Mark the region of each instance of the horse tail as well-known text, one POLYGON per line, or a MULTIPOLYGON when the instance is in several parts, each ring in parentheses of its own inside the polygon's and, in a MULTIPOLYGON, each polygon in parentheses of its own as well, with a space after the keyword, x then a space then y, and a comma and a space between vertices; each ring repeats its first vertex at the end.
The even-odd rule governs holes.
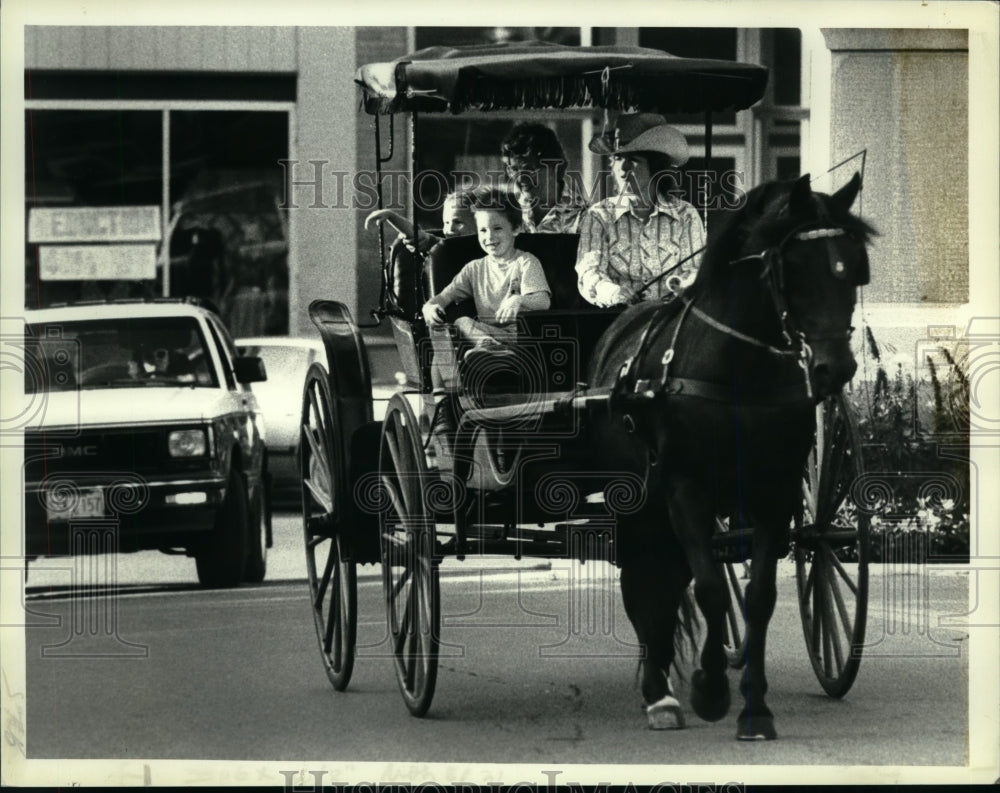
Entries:
POLYGON ((674 657, 673 666, 681 681, 685 679, 680 661, 694 664, 698 647, 698 633, 701 626, 701 622, 691 587, 686 587, 683 592, 678 604, 678 611, 673 638, 674 646, 674 657))

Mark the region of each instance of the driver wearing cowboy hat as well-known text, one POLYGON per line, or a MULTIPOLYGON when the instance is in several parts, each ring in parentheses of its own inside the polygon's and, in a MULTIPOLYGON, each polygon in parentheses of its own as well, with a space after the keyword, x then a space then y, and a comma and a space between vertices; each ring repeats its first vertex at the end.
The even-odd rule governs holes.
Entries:
POLYGON ((603 307, 668 297, 673 294, 673 277, 654 279, 676 266, 673 274, 685 285, 694 278, 700 259, 698 253, 705 244, 705 230, 697 211, 691 204, 669 194, 668 189, 677 183, 670 174, 688 161, 688 147, 685 137, 658 115, 642 113, 621 115, 610 135, 597 135, 590 143, 591 152, 610 155, 612 171, 621 193, 592 205, 581 218, 579 226, 580 241, 576 266, 579 292, 590 303, 603 307))

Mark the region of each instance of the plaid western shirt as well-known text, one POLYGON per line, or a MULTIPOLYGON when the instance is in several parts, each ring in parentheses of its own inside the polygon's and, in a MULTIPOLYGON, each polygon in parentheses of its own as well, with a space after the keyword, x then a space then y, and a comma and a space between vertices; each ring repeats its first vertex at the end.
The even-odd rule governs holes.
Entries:
MULTIPOLYGON (((579 221, 580 240, 576 267, 580 292, 587 301, 600 305, 604 302, 598 291, 599 286, 603 295, 615 284, 635 292, 651 279, 672 267, 703 247, 705 243, 705 230, 697 211, 692 205, 674 197, 659 200, 645 223, 632 212, 633 196, 627 194, 603 200, 590 207, 579 221)), ((692 280, 700 263, 701 255, 697 253, 674 272, 686 285, 692 280)), ((643 294, 643 300, 655 300, 670 294, 666 277, 650 286, 643 294)))

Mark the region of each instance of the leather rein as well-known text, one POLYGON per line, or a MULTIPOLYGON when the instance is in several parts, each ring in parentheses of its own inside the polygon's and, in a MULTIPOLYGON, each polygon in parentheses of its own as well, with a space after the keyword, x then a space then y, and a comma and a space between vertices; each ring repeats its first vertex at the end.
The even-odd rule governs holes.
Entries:
MULTIPOLYGON (((681 329, 689 314, 715 330, 746 344, 762 349, 775 356, 796 359, 803 372, 804 394, 799 386, 762 393, 768 404, 787 404, 814 399, 809 374, 809 367, 813 354, 808 337, 791 322, 785 290, 783 250, 791 241, 824 240, 834 275, 842 278, 846 269, 844 263, 836 258, 832 240, 847 233, 843 228, 798 226, 787 234, 779 244, 729 262, 730 267, 753 260, 764 263, 763 277, 780 323, 784 347, 779 347, 741 332, 719 321, 695 305, 694 299, 688 299, 675 283, 670 286, 676 297, 683 305, 670 344, 661 359, 662 372, 659 378, 636 378, 630 387, 629 381, 634 369, 646 354, 659 329, 672 320, 676 312, 673 300, 669 300, 653 312, 642 333, 635 353, 623 362, 611 393, 649 398, 661 395, 688 395, 729 403, 746 400, 738 400, 731 387, 687 378, 670 377, 670 367, 681 329)), ((838 333, 811 337, 813 341, 850 338, 853 327, 838 333)))

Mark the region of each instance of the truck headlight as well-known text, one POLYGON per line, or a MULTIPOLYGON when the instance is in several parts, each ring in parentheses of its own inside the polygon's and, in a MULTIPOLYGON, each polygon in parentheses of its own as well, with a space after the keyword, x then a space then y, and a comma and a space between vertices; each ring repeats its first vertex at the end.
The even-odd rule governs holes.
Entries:
POLYGON ((203 428, 176 430, 169 433, 168 440, 168 450, 171 457, 193 457, 206 456, 208 449, 208 439, 203 428))

